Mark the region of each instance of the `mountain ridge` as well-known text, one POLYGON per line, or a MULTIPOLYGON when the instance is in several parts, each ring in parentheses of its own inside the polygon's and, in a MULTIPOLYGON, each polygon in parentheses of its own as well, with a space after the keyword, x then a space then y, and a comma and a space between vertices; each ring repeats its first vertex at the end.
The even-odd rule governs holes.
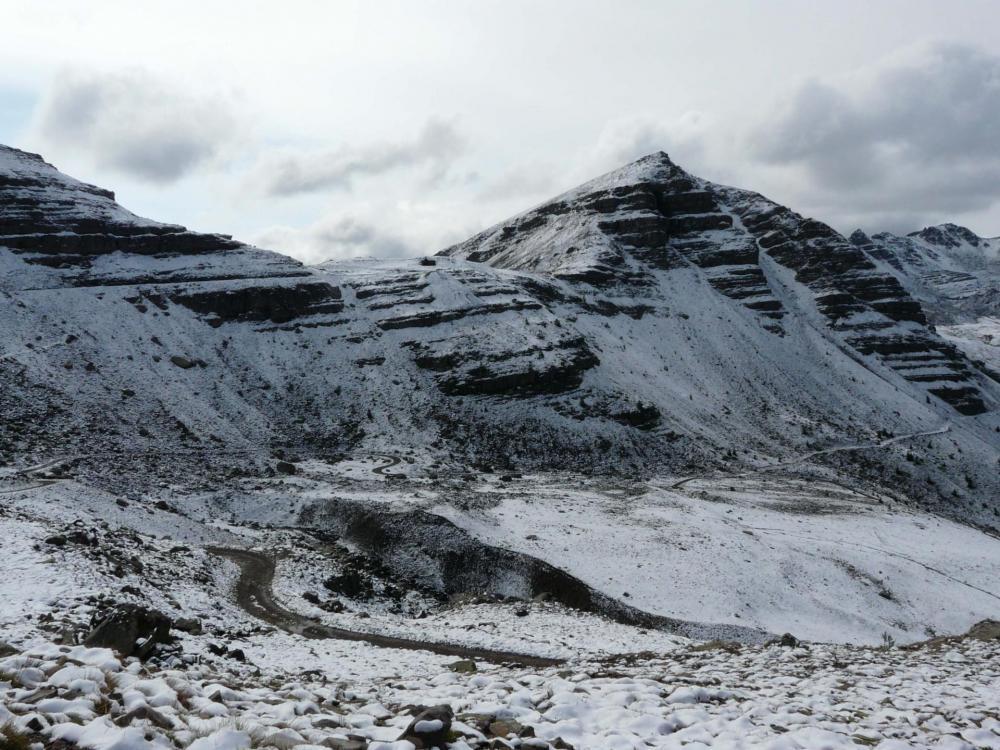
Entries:
POLYGON ((0 312, 3 334, 0 405, 12 416, 0 434, 0 453, 10 462, 57 451, 79 454, 98 480, 108 467, 155 454, 164 477, 215 475, 267 467, 272 449, 310 457, 370 452, 420 456, 447 466, 489 465, 505 469, 688 475, 760 468, 830 446, 875 444, 889 435, 929 432, 951 422, 951 431, 927 438, 922 464, 914 465, 901 445, 867 455, 818 454, 809 470, 884 487, 945 512, 992 523, 995 473, 998 385, 928 326, 921 306, 879 261, 829 228, 749 191, 719 186, 689 175, 663 154, 652 154, 425 260, 331 262, 314 267, 216 235, 199 234, 118 212, 108 190, 95 195, 43 162, 8 170, 0 181, 0 225, 36 230, 0 233, 0 312), (104 212, 77 234, 49 207, 69 206, 69 226, 94 200, 104 212), (137 234, 135 253, 121 227, 170 227, 137 234))
POLYGON ((817 310, 830 321, 830 327, 844 333, 845 342, 863 354, 877 354, 898 371, 919 370, 909 377, 936 384, 930 391, 967 415, 987 410, 960 355, 923 326, 928 322, 918 302, 910 297, 894 274, 883 272, 864 252, 823 223, 805 218, 753 192, 717 185, 688 174, 660 151, 596 179, 441 252, 446 256, 463 258, 513 270, 525 270, 605 286, 625 284, 640 288, 650 280, 649 268, 668 270, 694 264, 705 271, 711 286, 767 319, 763 327, 779 335, 785 311, 776 285, 768 277, 764 263, 774 261, 793 272, 795 280, 812 290, 817 310), (922 351, 927 355, 916 369, 913 362, 922 351), (578 219, 589 214, 590 222, 578 219))

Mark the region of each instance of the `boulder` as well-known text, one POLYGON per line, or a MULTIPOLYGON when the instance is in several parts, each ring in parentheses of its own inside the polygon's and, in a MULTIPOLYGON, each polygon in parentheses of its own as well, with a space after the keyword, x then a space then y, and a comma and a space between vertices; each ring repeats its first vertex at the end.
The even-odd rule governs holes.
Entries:
POLYGON ((778 642, 779 645, 785 647, 794 648, 798 647, 800 642, 796 637, 789 633, 784 633, 778 642))
POLYGON ((180 618, 175 621, 174 624, 175 629, 194 635, 198 635, 202 634, 203 630, 201 622, 197 618, 191 617, 186 618, 180 618))
POLYGON ((333 592, 353 599, 372 596, 373 590, 371 581, 355 569, 348 568, 340 574, 328 577, 324 582, 324 587, 333 592))
POLYGON ((972 626, 967 633, 967 637, 978 640, 988 641, 989 640, 1000 640, 1000 621, 991 619, 986 619, 972 626))
POLYGON ((135 656, 143 659, 150 654, 156 645, 168 642, 170 638, 169 631, 172 624, 171 619, 159 611, 133 604, 122 604, 116 606, 101 619, 86 636, 84 640, 84 645, 110 648, 125 656, 135 656))
POLYGON ((457 673, 473 673, 477 671, 477 667, 476 662, 470 659, 464 659, 455 662, 448 665, 448 669, 457 673))
POLYGON ((320 744, 332 750, 366 750, 369 746, 367 740, 359 736, 350 736, 345 739, 336 737, 328 737, 322 740, 320 744))
POLYGON ((65 534, 66 541, 85 546, 96 546, 98 543, 98 536, 95 529, 74 528, 65 534))
POLYGON ((115 718, 114 723, 120 727, 125 727, 141 721, 146 721, 160 728, 169 730, 174 728, 173 722, 165 715, 154 708, 144 704, 141 704, 131 710, 115 718))
POLYGON ((449 705, 441 705, 426 708, 418 712, 407 728, 398 739, 411 742, 416 748, 440 748, 444 750, 448 745, 454 713, 449 705))
POLYGON ((170 362, 181 369, 190 369, 196 366, 196 362, 184 356, 178 355, 174 355, 170 357, 170 362))
POLYGON ((531 727, 526 727, 513 719, 494 719, 488 723, 487 731, 490 736, 504 738, 508 737, 512 735, 519 737, 534 737, 534 732, 531 727))
POLYGON ((296 474, 297 470, 296 466, 292 463, 287 461, 281 461, 279 460, 276 465, 276 472, 287 475, 292 475, 296 474))

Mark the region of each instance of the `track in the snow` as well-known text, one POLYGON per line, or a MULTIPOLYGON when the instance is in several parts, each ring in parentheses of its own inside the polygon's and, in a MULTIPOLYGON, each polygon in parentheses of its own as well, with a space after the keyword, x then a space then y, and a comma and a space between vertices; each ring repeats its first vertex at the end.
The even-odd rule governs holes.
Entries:
POLYGON ((210 547, 209 552, 234 561, 241 568, 236 588, 236 603, 250 615, 290 632, 312 639, 335 639, 365 642, 379 647, 433 652, 437 654, 497 663, 515 663, 528 666, 543 667, 559 665, 564 661, 559 659, 427 641, 415 640, 333 627, 288 610, 276 601, 272 589, 275 566, 274 559, 262 553, 241 549, 210 547))
POLYGON ((790 460, 733 474, 714 476, 694 476, 684 478, 670 485, 670 489, 679 489, 689 482, 700 479, 734 479, 802 464, 818 456, 842 452, 869 450, 885 448, 896 443, 915 438, 944 434, 950 430, 950 424, 945 423, 942 427, 932 430, 901 435, 872 444, 843 446, 813 451, 790 460))

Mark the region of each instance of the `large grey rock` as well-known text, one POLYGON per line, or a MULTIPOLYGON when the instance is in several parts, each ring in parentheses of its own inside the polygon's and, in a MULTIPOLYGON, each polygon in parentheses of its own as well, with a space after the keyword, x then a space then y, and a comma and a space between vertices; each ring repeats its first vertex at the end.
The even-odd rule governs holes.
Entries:
POLYGON ((133 604, 118 605, 97 622, 84 641, 85 645, 111 648, 124 656, 136 656, 143 659, 150 654, 156 645, 168 642, 170 637, 169 631, 172 623, 169 617, 159 611, 133 604))
POLYGON ((399 738, 413 743, 416 748, 424 749, 433 748, 446 748, 450 734, 453 717, 453 712, 449 705, 440 705, 423 709, 416 715, 407 728, 399 738))

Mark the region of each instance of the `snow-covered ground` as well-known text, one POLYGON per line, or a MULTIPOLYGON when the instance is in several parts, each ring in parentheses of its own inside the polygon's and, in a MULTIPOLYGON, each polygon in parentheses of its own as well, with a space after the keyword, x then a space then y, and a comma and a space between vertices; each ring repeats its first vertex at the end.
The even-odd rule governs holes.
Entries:
MULTIPOLYGON (((662 747, 802 749, 850 747, 979 749, 1000 747, 996 686, 1000 673, 1000 641, 946 640, 907 651, 894 645, 957 632, 1000 611, 1000 540, 972 528, 899 506, 887 497, 839 486, 834 471, 762 463, 757 471, 628 480, 562 474, 508 475, 478 472, 451 475, 424 456, 356 455, 339 462, 305 461, 293 476, 234 478, 223 485, 162 487, 152 492, 98 490, 76 479, 48 480, 0 468, 0 725, 39 744, 57 739, 90 750, 297 748, 415 750, 402 736, 422 705, 447 705, 454 715, 448 747, 617 749, 662 747), (350 538, 331 542, 301 521, 335 499, 402 514, 418 511, 445 517, 480 542, 549 562, 612 597, 646 611, 682 619, 752 626, 817 642, 795 647, 700 643, 653 629, 629 626, 550 602, 514 602, 469 595, 445 602, 417 589, 393 600, 381 581, 373 599, 341 598, 342 612, 327 611, 304 596, 331 597, 323 582, 361 550, 350 538), (278 558, 272 592, 281 606, 324 625, 427 642, 564 659, 555 667, 502 666, 478 659, 475 673, 453 671, 457 657, 346 640, 305 638, 251 617, 236 601, 237 567, 208 551, 210 545, 255 550, 278 558), (195 620, 201 632, 176 631, 174 646, 146 664, 76 645, 96 614, 111 602, 141 602, 180 620, 195 620)), ((885 445, 920 460, 922 446, 944 433, 885 445)))
POLYGON ((596 588, 647 611, 683 619, 756 626, 773 633, 790 632, 810 640, 874 644, 886 632, 902 642, 922 639, 934 633, 961 632, 977 620, 1000 611, 1000 540, 963 525, 878 502, 831 484, 764 477, 693 481, 676 490, 669 485, 599 489, 526 481, 490 488, 496 503, 476 512, 462 512, 445 503, 433 508, 482 539, 538 557, 568 570, 596 588))
MULTIPOLYGON (((644 483, 561 475, 534 475, 502 480, 495 475, 459 482, 390 479, 364 471, 364 462, 352 461, 342 470, 310 466, 300 475, 251 492, 220 491, 186 499, 192 514, 220 513, 262 524, 294 524, 303 513, 343 498, 402 514, 419 509, 446 518, 483 543, 543 560, 576 576, 597 591, 651 613, 683 620, 759 628, 772 633, 790 632, 807 640, 878 645, 885 634, 904 644, 936 634, 962 632, 973 623, 1000 612, 1000 539, 970 527, 896 504, 887 498, 846 489, 834 480, 766 472, 735 477, 699 478, 663 477, 644 483)), ((301 592, 317 589, 317 581, 289 581, 281 585, 298 605, 301 592)), ((920 445, 912 445, 912 460, 920 461, 920 445)))
MULTIPOLYGON (((203 545, 262 550, 278 556, 273 593, 284 606, 338 628, 556 656, 668 648, 671 636, 631 628, 550 604, 529 604, 530 616, 516 617, 514 604, 466 597, 460 606, 440 602, 402 582, 402 591, 365 600, 342 598, 338 611, 327 611, 302 596, 329 596, 323 580, 342 569, 336 554, 377 553, 345 537, 333 548, 316 541, 310 533, 330 531, 322 513, 332 501, 382 509, 405 526, 415 510, 445 518, 483 545, 528 556, 570 573, 598 592, 649 613, 686 621, 748 627, 814 641, 876 645, 887 635, 902 644, 960 631, 1000 610, 1000 539, 975 529, 840 486, 834 480, 771 471, 734 477, 663 477, 643 482, 560 475, 427 479, 428 467, 402 460, 386 470, 386 456, 330 464, 307 462, 296 476, 232 481, 224 488, 189 493, 169 489, 122 504, 112 495, 69 480, 0 496, 4 530, 3 563, 18 574, 0 583, 0 591, 11 605, 0 614, 14 628, 18 611, 36 612, 84 587, 87 572, 63 559, 77 554, 70 548, 46 548, 44 537, 77 522, 90 529, 106 522, 109 543, 127 533, 149 540, 138 554, 156 557, 135 580, 147 585, 151 570, 163 569, 155 602, 180 614, 184 608, 202 607, 232 584, 236 568, 204 553, 203 545), (182 571, 211 571, 211 587, 169 570, 172 563, 182 571), (167 553, 176 544, 190 548, 183 555, 167 553)), ((110 588, 129 582, 111 576, 110 588)), ((103 560, 102 576, 115 565, 103 560)))
POLYGON ((828 646, 733 648, 690 646, 662 656, 651 654, 580 662, 543 670, 482 665, 472 674, 458 674, 440 666, 415 674, 403 663, 396 675, 348 679, 326 654, 317 654, 312 673, 294 678, 276 676, 269 668, 258 674, 196 665, 166 670, 147 669, 135 659, 121 661, 108 649, 62 646, 39 640, 0 660, 0 720, 10 733, 30 734, 40 740, 63 740, 89 750, 139 750, 177 746, 203 750, 366 748, 370 750, 414 750, 416 743, 400 739, 423 706, 442 706, 451 731, 445 745, 453 750, 476 748, 574 748, 578 750, 634 750, 638 748, 764 748, 771 750, 816 750, 864 746, 890 750, 933 748, 964 750, 1000 747, 996 686, 1000 676, 1000 642, 970 639, 911 651, 828 646))

